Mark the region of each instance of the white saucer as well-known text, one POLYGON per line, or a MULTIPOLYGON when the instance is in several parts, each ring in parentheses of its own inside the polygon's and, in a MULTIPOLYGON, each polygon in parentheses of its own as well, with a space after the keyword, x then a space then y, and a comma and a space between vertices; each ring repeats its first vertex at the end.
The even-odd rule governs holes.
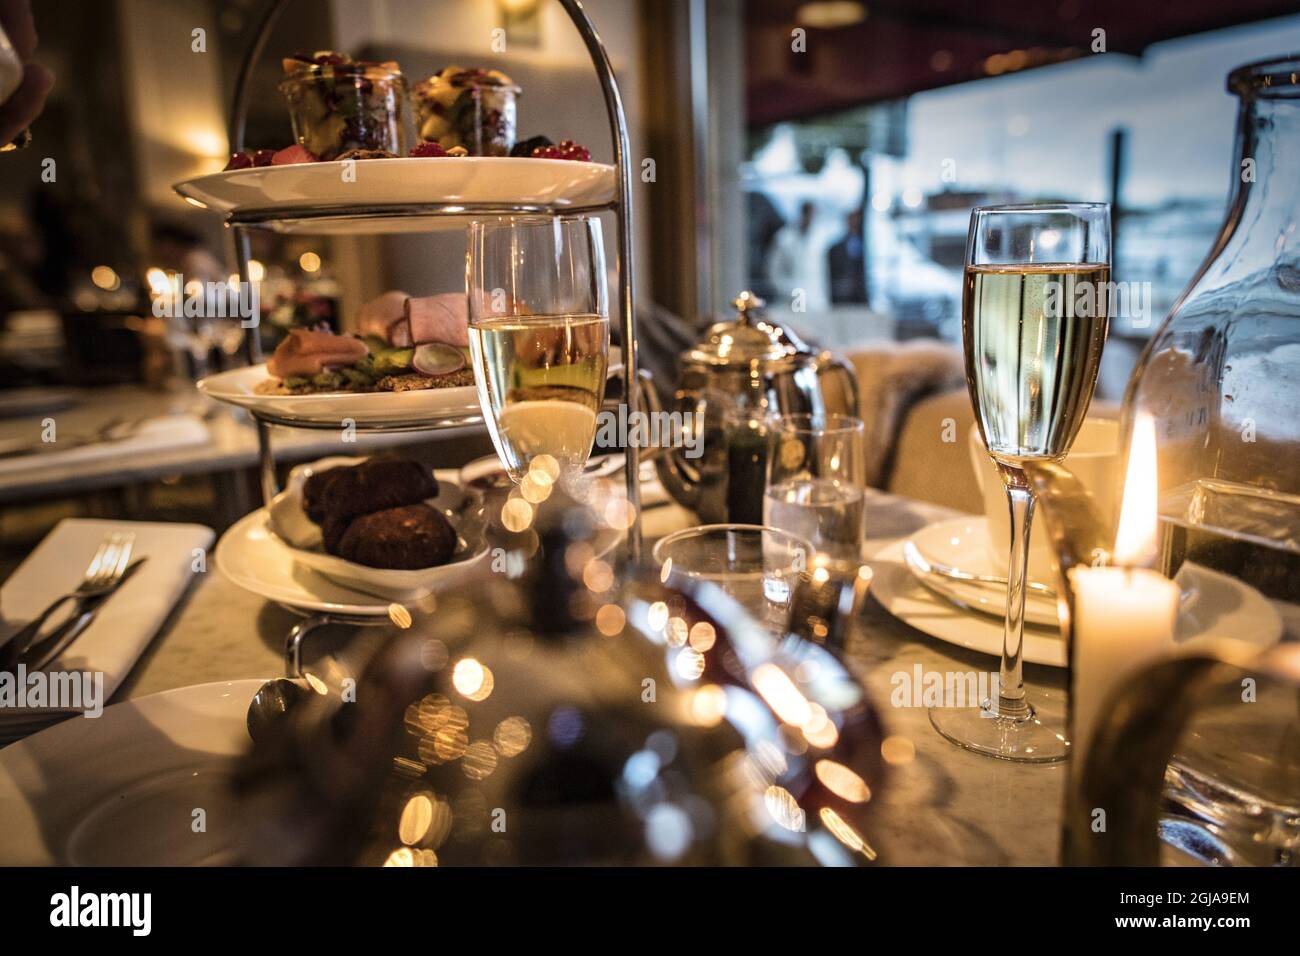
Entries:
MULTIPOLYGON (((1001 617, 962 609, 919 583, 904 561, 903 547, 907 539, 900 539, 887 545, 869 558, 875 575, 870 592, 887 611, 909 625, 939 640, 994 656, 1000 656, 1003 642, 1003 625, 1001 617)), ((1027 625, 1024 632, 1023 657, 1032 663, 1061 667, 1067 665, 1066 645, 1058 630, 1027 625)))
POLYGON ((215 864, 232 860, 235 829, 229 786, 232 758, 242 754, 248 743, 245 720, 248 703, 264 681, 240 680, 180 688, 109 706, 98 719, 72 718, 0 750, 0 865, 158 865, 162 866, 215 864), (204 832, 196 832, 194 808, 205 811, 204 832))
MULTIPOLYGON (((961 517, 931 524, 917 532, 910 539, 925 559, 967 572, 981 575, 1002 576, 988 556, 987 518, 983 517, 961 517)), ((1001 621, 1005 614, 1007 588, 960 581, 934 573, 924 574, 904 557, 905 562, 920 583, 958 605, 990 615, 1001 621)), ((1026 590, 1025 617, 1027 623, 1044 628, 1056 628, 1059 624, 1058 610, 1055 598, 1032 590, 1026 590)))
POLYGON ((262 507, 242 518, 224 533, 216 545, 214 558, 217 569, 235 585, 264 598, 304 612, 357 616, 387 617, 390 602, 340 585, 298 563, 294 558, 293 551, 271 532, 269 511, 262 507))

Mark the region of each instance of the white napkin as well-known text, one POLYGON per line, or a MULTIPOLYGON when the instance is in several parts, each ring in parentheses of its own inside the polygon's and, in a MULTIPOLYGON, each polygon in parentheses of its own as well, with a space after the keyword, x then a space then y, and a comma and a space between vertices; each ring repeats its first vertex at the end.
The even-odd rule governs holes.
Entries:
MULTIPOLYGON (((58 524, 0 588, 0 634, 6 637, 40 613, 56 598, 75 589, 103 537, 114 530, 135 533, 131 561, 147 556, 148 560, 102 604, 95 619, 52 667, 58 671, 83 671, 103 674, 103 704, 116 690, 185 591, 198 565, 197 556, 205 553, 215 537, 212 529, 200 525, 83 519, 65 519, 58 524)), ((1 707, 0 734, 19 726, 57 719, 68 712, 45 708, 1 707)), ((48 634, 53 624, 47 624, 43 633, 48 634)))
POLYGON ((30 454, 0 459, 0 475, 33 469, 74 464, 83 464, 107 458, 118 458, 205 444, 210 440, 207 426, 197 417, 187 414, 174 414, 155 417, 144 422, 128 436, 116 441, 108 440, 70 447, 60 450, 56 441, 53 448, 30 454))

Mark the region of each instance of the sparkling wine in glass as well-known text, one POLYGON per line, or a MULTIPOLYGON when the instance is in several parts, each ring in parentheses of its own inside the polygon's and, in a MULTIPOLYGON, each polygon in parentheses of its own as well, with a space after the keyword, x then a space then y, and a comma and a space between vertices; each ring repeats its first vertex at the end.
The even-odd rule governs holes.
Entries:
POLYGON ((1024 686, 1022 654, 1028 551, 1034 500, 1023 466, 1028 461, 1060 461, 1068 452, 1085 417, 1093 393, 1108 325, 1111 295, 1109 207, 1105 204, 1045 204, 981 207, 972 211, 963 288, 963 340, 968 385, 980 433, 1006 488, 1011 527, 1006 610, 998 695, 976 708, 931 708, 930 718, 937 731, 956 744, 982 754, 1021 762, 1048 762, 1064 758, 1069 750, 1063 726, 1037 712, 1024 686))
POLYGON ((468 256, 469 340, 481 407, 498 455, 514 482, 523 482, 530 472, 545 472, 548 481, 564 481, 579 476, 590 455, 605 387, 609 347, 609 322, 604 253, 599 220, 582 216, 556 217, 545 216, 475 222, 471 225, 468 256))

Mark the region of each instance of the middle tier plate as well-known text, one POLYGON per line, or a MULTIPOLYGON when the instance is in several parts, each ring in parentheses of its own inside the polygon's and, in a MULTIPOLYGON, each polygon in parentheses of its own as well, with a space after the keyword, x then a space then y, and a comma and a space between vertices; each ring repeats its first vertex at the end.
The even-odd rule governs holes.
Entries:
POLYGON ((596 210, 613 206, 618 188, 614 166, 598 163, 513 157, 461 157, 457 158, 404 158, 360 160, 350 166, 342 161, 293 164, 224 171, 188 179, 175 185, 176 192, 193 204, 222 213, 231 224, 314 234, 341 234, 409 231, 424 232, 444 225, 462 229, 453 216, 477 217, 518 212, 557 213, 596 210))
MULTIPOLYGON (((197 383, 197 388, 210 398, 240 407, 269 422, 294 427, 321 428, 341 428, 349 422, 360 428, 449 427, 480 424, 482 416, 476 388, 472 386, 424 389, 399 392, 326 392, 298 395, 262 394, 256 389, 273 378, 263 364, 233 369, 206 377, 197 383)), ((621 351, 612 346, 609 355, 609 378, 622 374, 621 351)))

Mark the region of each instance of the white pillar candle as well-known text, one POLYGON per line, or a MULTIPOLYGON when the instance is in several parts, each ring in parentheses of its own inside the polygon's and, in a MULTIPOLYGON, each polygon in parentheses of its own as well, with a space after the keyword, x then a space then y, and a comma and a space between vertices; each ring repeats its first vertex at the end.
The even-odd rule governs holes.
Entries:
POLYGON ((1156 475, 1156 431, 1152 416, 1141 412, 1135 420, 1113 557, 1116 567, 1079 567, 1069 571, 1074 598, 1072 633, 1071 713, 1072 759, 1076 768, 1084 766, 1086 751, 1110 694, 1143 666, 1172 654, 1180 594, 1176 584, 1148 567, 1158 558, 1158 487, 1156 475))
POLYGON ((1177 585, 1157 572, 1144 568, 1092 567, 1075 569, 1069 572, 1076 600, 1072 636, 1074 643, 1072 666, 1072 759, 1076 768, 1084 766, 1086 749, 1110 694, 1140 668, 1171 654, 1180 594, 1177 585))

